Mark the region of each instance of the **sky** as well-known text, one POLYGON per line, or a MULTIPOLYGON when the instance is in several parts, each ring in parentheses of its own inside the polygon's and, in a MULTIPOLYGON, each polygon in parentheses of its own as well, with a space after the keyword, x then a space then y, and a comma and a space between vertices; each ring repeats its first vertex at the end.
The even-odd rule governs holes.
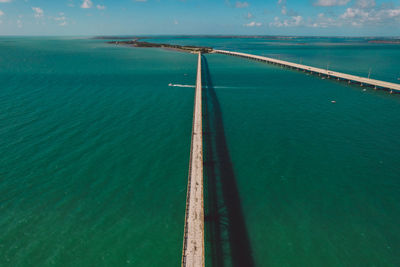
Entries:
POLYGON ((34 35, 45 36, 49 35, 64 36, 125 35, 213 34, 252 35, 303 35, 326 36, 400 36, 400 0, 256 0, 243 0, 239 1, 231 0, 0 0, 0 35, 34 35))

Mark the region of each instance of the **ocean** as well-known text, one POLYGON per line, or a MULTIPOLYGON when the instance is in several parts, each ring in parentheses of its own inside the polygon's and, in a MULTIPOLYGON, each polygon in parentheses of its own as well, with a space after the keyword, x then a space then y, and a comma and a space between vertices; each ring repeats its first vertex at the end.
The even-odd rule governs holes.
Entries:
MULTIPOLYGON (((0 266, 179 266, 181 256, 197 56, 190 54, 151 48, 131 48, 106 44, 104 40, 85 38, 1 37, 0 45, 0 266)), ((206 266, 400 266, 400 168, 396 160, 400 157, 400 95, 321 78, 263 63, 224 55, 210 54, 203 58, 206 237, 206 266)), ((198 45, 268 56, 354 74, 398 83, 400 54, 399 45, 371 44, 366 39, 346 38, 298 38, 285 40, 196 37, 156 37, 151 41, 198 45)))

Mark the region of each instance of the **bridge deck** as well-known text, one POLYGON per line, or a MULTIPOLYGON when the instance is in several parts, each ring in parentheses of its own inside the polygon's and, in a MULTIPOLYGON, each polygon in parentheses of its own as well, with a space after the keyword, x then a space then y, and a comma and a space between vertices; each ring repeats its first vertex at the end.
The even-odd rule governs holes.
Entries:
POLYGON ((198 59, 197 76, 194 109, 192 131, 192 138, 190 159, 186 206, 185 224, 183 245, 182 258, 182 267, 195 266, 197 267, 204 266, 204 220, 203 197, 203 149, 202 126, 202 93, 201 70, 201 53, 198 53, 198 59))
POLYGON ((335 77, 344 80, 352 82, 356 82, 365 85, 369 85, 375 87, 383 88, 388 89, 392 91, 400 92, 400 84, 393 83, 362 77, 324 69, 309 66, 290 62, 271 58, 262 56, 260 56, 244 53, 227 51, 223 50, 215 50, 212 52, 223 54, 243 57, 247 58, 254 59, 270 63, 277 64, 297 69, 306 71, 325 75, 331 77, 335 77))

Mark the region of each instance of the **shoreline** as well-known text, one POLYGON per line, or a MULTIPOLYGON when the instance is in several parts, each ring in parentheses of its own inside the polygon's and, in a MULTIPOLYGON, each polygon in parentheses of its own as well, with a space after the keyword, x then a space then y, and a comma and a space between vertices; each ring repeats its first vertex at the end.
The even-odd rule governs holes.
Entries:
POLYGON ((214 49, 210 47, 196 46, 185 46, 169 44, 161 43, 154 43, 139 41, 139 39, 133 39, 135 40, 123 41, 113 41, 107 42, 108 44, 123 45, 132 47, 151 48, 162 48, 167 50, 171 50, 175 51, 193 53, 204 53, 202 54, 211 53, 214 49))

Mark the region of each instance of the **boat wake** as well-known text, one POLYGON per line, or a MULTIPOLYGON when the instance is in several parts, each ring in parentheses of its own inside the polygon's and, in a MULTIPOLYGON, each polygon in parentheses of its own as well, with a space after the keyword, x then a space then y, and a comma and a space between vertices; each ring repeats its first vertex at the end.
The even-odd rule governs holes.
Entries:
MULTIPOLYGON (((177 84, 169 83, 168 86, 171 87, 176 87, 189 88, 193 88, 197 87, 195 85, 191 85, 177 84)), ((214 86, 214 89, 230 89, 235 87, 221 86, 214 86)))
POLYGON ((194 88, 197 86, 193 85, 189 85, 175 84, 170 83, 168 86, 173 87, 177 87, 190 88, 194 88))

